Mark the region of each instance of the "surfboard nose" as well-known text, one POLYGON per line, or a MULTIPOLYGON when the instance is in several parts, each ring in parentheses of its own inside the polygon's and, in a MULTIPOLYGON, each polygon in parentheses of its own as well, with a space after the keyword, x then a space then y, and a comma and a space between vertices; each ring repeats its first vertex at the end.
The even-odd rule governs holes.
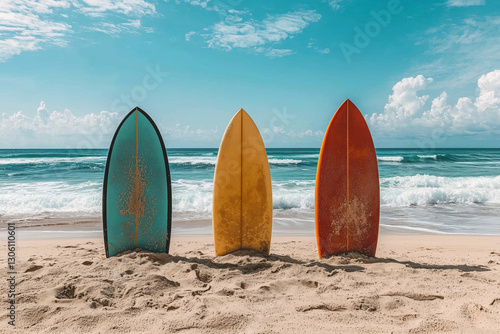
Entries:
POLYGON ((240 108, 238 112, 237 111, 236 115, 248 115, 248 113, 242 108, 240 108))
POLYGON ((346 105, 346 103, 349 107, 354 106, 355 108, 355 104, 349 99, 346 99, 342 104, 342 105, 346 105))

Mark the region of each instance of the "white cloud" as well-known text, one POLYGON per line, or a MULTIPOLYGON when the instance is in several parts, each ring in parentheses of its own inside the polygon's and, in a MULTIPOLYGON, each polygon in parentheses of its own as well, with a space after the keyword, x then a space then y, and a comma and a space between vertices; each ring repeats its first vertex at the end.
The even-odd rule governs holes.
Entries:
POLYGON ((49 147, 58 147, 63 148, 67 147, 78 148, 107 147, 116 128, 119 123, 120 118, 116 112, 101 111, 100 113, 91 113, 81 116, 77 116, 67 109, 62 112, 55 111, 49 112, 46 109, 45 104, 42 100, 37 110, 36 115, 32 117, 25 114, 21 111, 16 112, 12 114, 3 113, 0 120, 0 140, 2 147, 6 148, 49 147))
POLYGON ((485 0, 448 0, 447 5, 447 6, 452 7, 465 7, 470 6, 485 5, 485 0))
POLYGON ((155 14, 156 10, 154 5, 144 0, 82 0, 83 4, 75 4, 81 12, 89 16, 98 17, 102 16, 109 12, 117 13, 132 16, 142 16, 155 14))
MULTIPOLYGON (((295 53, 293 50, 289 49, 276 49, 270 48, 272 49, 263 49, 266 55, 267 56, 272 58, 281 57, 287 56, 292 54, 295 53)), ((255 50, 259 50, 261 49, 257 49, 255 50)))
POLYGON ((319 139, 323 139, 324 135, 324 132, 320 130, 315 131, 311 129, 303 130, 290 130, 286 131, 283 127, 279 127, 275 126, 274 128, 265 128, 261 130, 262 135, 264 139, 271 141, 280 141, 285 143, 290 141, 287 140, 294 139, 299 139, 307 137, 319 139))
MULTIPOLYGON (((36 111, 6 113, 0 114, 0 148, 97 148, 109 148, 112 136, 124 115, 116 112, 102 111, 98 113, 89 113, 79 116, 66 109, 62 112, 56 111, 48 111, 45 102, 41 101, 36 111)), ((196 127, 180 123, 165 125, 160 122, 158 126, 164 136, 165 141, 170 145, 181 147, 203 147, 208 146, 215 147, 219 144, 224 131, 217 127, 210 128, 196 127)), ((267 144, 272 144, 278 147, 292 143, 299 145, 314 143, 319 144, 323 138, 324 132, 320 130, 293 128, 288 125, 261 127, 261 133, 267 144)))
POLYGON ((449 135, 478 134, 487 134, 500 133, 500 70, 495 70, 480 77, 478 81, 479 94, 474 101, 468 97, 459 98, 455 105, 449 104, 447 92, 443 92, 437 97, 433 99, 429 110, 424 108, 429 97, 428 95, 419 95, 419 91, 425 90, 432 80, 421 75, 404 79, 393 86, 393 94, 389 98, 383 113, 375 113, 370 116, 366 116, 371 128, 379 137, 396 137, 403 138, 411 136, 424 136, 437 129, 443 133, 449 135))
MULTIPOLYGON (((207 41, 209 47, 214 48, 219 48, 229 51, 236 48, 247 49, 255 53, 262 54, 272 58, 282 57, 294 54, 294 50, 289 49, 275 48, 270 44, 278 44, 287 39, 291 39, 295 35, 300 33, 310 24, 319 21, 322 17, 314 10, 299 10, 285 14, 268 15, 267 18, 261 21, 253 19, 248 10, 237 10, 224 3, 219 1, 201 0, 174 0, 176 4, 185 3, 192 5, 201 7, 209 11, 214 11, 218 13, 223 20, 204 30, 211 32, 208 34, 201 34, 207 41), (242 17, 248 16, 246 20, 242 17)), ((196 32, 192 31, 185 34, 186 41, 190 41, 190 39, 196 32)), ((321 49, 315 47, 315 51, 321 53, 329 53, 329 48, 321 49)), ((342 0, 330 0, 332 6, 342 0)))
POLYGON ((321 49, 319 48, 314 48, 315 51, 321 54, 326 54, 330 53, 330 49, 328 48, 321 49))
MULTIPOLYGON (((203 8, 207 8, 207 7, 210 2, 210 0, 182 0, 182 2, 184 2, 195 6, 199 6, 203 8)), ((178 5, 181 1, 181 0, 177 0, 175 1, 178 5)))
POLYGON ((316 52, 322 54, 326 54, 330 53, 330 49, 328 48, 320 48, 317 46, 315 46, 316 40, 312 38, 310 38, 310 40, 308 43, 307 48, 312 49, 316 52))
POLYGON ((101 22, 88 29, 88 30, 105 33, 110 35, 116 37, 124 33, 139 33, 139 31, 143 31, 147 33, 152 33, 153 29, 149 27, 142 26, 141 22, 138 18, 137 20, 129 20, 126 22, 114 24, 115 23, 101 22))
POLYGON ((37 112, 40 112, 46 110, 46 107, 44 101, 41 101, 39 107, 37 108, 37 112))
MULTIPOLYGON (((173 0, 177 5, 181 4, 187 4, 198 7, 205 10, 215 12, 224 17, 230 14, 240 14, 245 12, 243 11, 239 11, 232 8, 236 5, 235 1, 229 0, 230 1, 226 1, 214 0, 216 1, 208 0, 173 0)), ((170 0, 163 0, 167 2, 170 2, 170 0)), ((237 0, 236 1, 241 1, 237 0)))
POLYGON ((173 142, 182 143, 188 139, 190 141, 205 144, 208 142, 216 142, 220 140, 221 133, 218 128, 210 129, 202 129, 200 128, 194 129, 189 125, 182 125, 178 123, 173 127, 166 127, 160 124, 159 126, 162 132, 168 140, 169 142, 173 142))
MULTIPOLYGON (((344 0, 326 0, 327 3, 328 1, 329 6, 335 10, 337 10, 341 8, 340 3, 344 0)), ((325 2, 325 0, 322 1, 325 2)))
POLYGON ((190 41, 190 38, 197 33, 195 31, 191 31, 185 34, 185 39, 186 41, 190 41))
POLYGON ((70 8, 72 1, 66 0, 40 0, 42 1, 34 0, 3 0, 0 4, 0 12, 9 12, 15 9, 21 12, 32 12, 42 14, 52 13, 53 9, 60 8, 70 8))
POLYGON ((40 18, 40 14, 45 14, 52 13, 54 8, 68 8, 70 4, 66 1, 59 1, 51 0, 43 2, 38 2, 31 0, 9 0, 0 4, 0 62, 20 53, 26 51, 32 51, 40 49, 46 45, 53 45, 62 46, 66 45, 65 34, 71 31, 71 27, 65 23, 40 18))
POLYGON ((441 86, 448 87, 456 86, 477 80, 478 73, 486 73, 500 66, 500 58, 496 55, 500 54, 500 16, 494 17, 485 16, 466 19, 458 23, 445 23, 427 30, 424 35, 417 39, 417 45, 422 45, 426 47, 426 57, 430 59, 428 63, 414 67, 411 71, 438 78, 441 86))
POLYGON ((215 24, 210 28, 211 32, 208 36, 208 46, 212 48, 220 48, 228 51, 236 48, 252 50, 257 53, 263 53, 272 57, 288 55, 293 51, 286 49, 275 49, 267 45, 275 45, 300 33, 310 24, 319 21, 322 16, 313 10, 301 10, 284 14, 270 15, 265 19, 261 21, 257 21, 251 18, 245 21, 238 15, 229 15, 225 20, 215 24))
POLYGON ((476 105, 479 111, 482 112, 494 107, 500 109, 500 70, 496 70, 480 77, 478 81, 479 96, 476 100, 476 105))
POLYGON ((391 117, 400 120, 413 116, 422 108, 429 97, 428 95, 418 96, 417 92, 426 88, 427 85, 433 81, 432 77, 427 79, 421 75, 414 78, 411 77, 405 78, 393 86, 393 94, 389 96, 388 102, 385 107, 385 110, 391 111, 391 117))
POLYGON ((67 22, 69 18, 68 13, 77 12, 96 17, 103 17, 100 21, 95 23, 90 30, 98 31, 114 35, 124 32, 129 32, 143 30, 147 32, 152 31, 142 26, 138 20, 132 20, 127 17, 140 17, 146 15, 151 15, 155 13, 155 5, 143 0, 20 0, 1 0, 0 5, 0 62, 26 51, 34 51, 50 46, 65 47, 68 43, 68 37, 75 29, 67 22), (112 19, 104 16, 109 14, 114 14, 112 19))

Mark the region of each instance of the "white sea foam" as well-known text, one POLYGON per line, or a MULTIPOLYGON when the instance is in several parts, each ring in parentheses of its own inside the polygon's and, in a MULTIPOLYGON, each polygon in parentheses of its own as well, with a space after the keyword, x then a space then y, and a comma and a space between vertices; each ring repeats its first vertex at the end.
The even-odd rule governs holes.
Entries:
MULTIPOLYGON (((172 164, 196 165, 216 165, 217 157, 200 156, 198 157, 174 157, 176 156, 169 158, 169 162, 172 164)), ((299 164, 303 162, 302 160, 294 159, 283 159, 271 158, 268 160, 270 165, 282 165, 299 164)))
POLYGON ((314 209, 314 204, 315 200, 314 198, 315 192, 314 194, 315 180, 289 180, 291 181, 273 182, 273 208, 276 209, 287 210, 291 209, 306 210, 310 210, 314 209))
MULTIPOLYGON (((319 158, 319 154, 303 154, 297 153, 299 154, 293 154, 293 157, 303 159, 315 159, 319 158)), ((270 159, 275 158, 278 156, 275 154, 268 154, 268 156, 270 159)))
POLYGON ((0 159, 0 165, 6 165, 29 164, 46 164, 69 163, 86 163, 84 162, 91 163, 93 162, 98 163, 105 163, 107 158, 106 156, 89 156, 85 157, 57 157, 49 158, 51 157, 35 158, 6 158, 0 159))
POLYGON ((450 232, 449 231, 445 232, 435 229, 422 227, 418 227, 401 225, 392 225, 380 224, 381 227, 390 230, 395 231, 402 230, 406 230, 410 232, 417 233, 421 233, 442 234, 455 234, 450 232))
POLYGON ((424 159, 432 159, 436 160, 437 159, 437 155, 417 155, 419 158, 424 159))
POLYGON ((479 166, 488 165, 500 165, 500 161, 480 161, 468 162, 462 161, 464 162, 458 161, 460 162, 454 162, 457 164, 474 165, 481 165, 479 166))
POLYGON ((443 177, 427 175, 404 176, 399 176, 381 179, 381 204, 394 207, 415 206, 434 204, 469 203, 500 203, 500 176, 494 177, 443 177))
POLYGON ((377 159, 382 162, 400 162, 404 160, 404 157, 400 156, 378 156, 377 159))
POLYGON ((180 157, 174 156, 173 157, 169 157, 169 163, 174 164, 196 165, 215 165, 216 163, 217 158, 212 156, 195 156, 197 157, 191 156, 184 156, 180 157))
POLYGON ((270 159, 269 160, 269 164, 278 165, 286 165, 295 164, 299 164, 303 162, 303 160, 291 159, 280 159, 272 158, 270 159))
POLYGON ((98 214, 101 210, 102 184, 97 182, 87 182, 76 184, 69 184, 66 182, 33 182, 21 184, 4 185, 0 194, 0 214, 5 215, 24 215, 29 217, 45 213, 66 213, 75 212, 91 214, 98 214))
POLYGON ((213 184, 212 180, 187 180, 181 179, 172 182, 172 197, 173 211, 180 212, 187 212, 210 213, 212 208, 212 198, 213 184))
MULTIPOLYGON (((413 176, 385 178, 381 179, 381 204, 385 206, 398 207, 421 206, 436 204, 465 203, 500 203, 500 177, 475 177, 453 178, 424 175, 417 175, 413 176)), ((273 208, 277 210, 314 210, 314 199, 315 180, 292 180, 286 181, 273 182, 273 208)), ((201 181, 194 181, 181 180, 174 182, 173 207, 174 211, 183 212, 201 212, 210 213, 212 204, 212 190, 213 184, 211 180, 201 181)))
MULTIPOLYGON (((210 180, 197 181, 191 180, 178 180, 173 182, 173 208, 174 212, 194 212, 210 214, 212 209, 212 200, 213 182, 210 180)), ((314 209, 314 181, 304 181, 300 180, 296 181, 292 181, 282 182, 273 182, 273 205, 274 209, 303 209, 307 210, 314 209)))
MULTIPOLYGON (((484 203, 495 204, 500 203, 500 176, 494 177, 442 177, 427 175, 416 175, 412 176, 399 176, 381 179, 381 205, 388 207, 401 207, 454 204, 484 203)), ((4 183, 0 195, 0 215, 12 215, 28 217, 45 213, 81 213, 99 215, 101 211, 102 182, 92 181, 81 183, 53 182, 4 183)), ((213 179, 197 180, 180 179, 172 182, 173 190, 173 212, 200 215, 208 219, 211 215, 213 183, 213 179)), ((287 181, 273 181, 273 206, 275 210, 292 210, 308 212, 314 209, 314 198, 315 180, 289 180, 287 181)))

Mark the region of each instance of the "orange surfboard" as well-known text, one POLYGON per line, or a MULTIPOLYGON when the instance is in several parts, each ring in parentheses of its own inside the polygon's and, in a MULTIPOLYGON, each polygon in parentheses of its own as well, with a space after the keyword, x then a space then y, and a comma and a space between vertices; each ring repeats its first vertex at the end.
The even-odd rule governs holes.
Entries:
POLYGON ((358 109, 350 100, 346 100, 336 112, 326 132, 320 153, 317 173, 316 186, 315 210, 317 243, 320 258, 351 251, 356 251, 371 256, 375 256, 378 237, 380 208, 380 194, 377 158, 371 135, 363 116, 358 109))

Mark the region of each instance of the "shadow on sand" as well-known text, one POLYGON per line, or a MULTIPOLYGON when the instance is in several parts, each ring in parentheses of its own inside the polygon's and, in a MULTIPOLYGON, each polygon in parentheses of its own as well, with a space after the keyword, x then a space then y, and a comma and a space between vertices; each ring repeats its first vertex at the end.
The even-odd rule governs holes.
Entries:
POLYGON ((163 265, 174 262, 175 263, 181 262, 202 265, 215 269, 220 269, 237 270, 244 274, 249 274, 272 269, 280 271, 277 265, 281 264, 283 266, 298 265, 310 268, 322 268, 329 273, 340 271, 351 272, 356 272, 363 271, 367 268, 357 264, 394 263, 404 265, 413 269, 436 270, 458 270, 464 272, 481 272, 490 271, 489 267, 483 266, 455 265, 438 265, 419 263, 411 261, 400 261, 390 258, 383 258, 369 257, 355 252, 351 252, 337 255, 326 259, 306 261, 299 260, 286 255, 280 255, 274 254, 266 255, 253 250, 242 249, 226 255, 217 257, 211 257, 205 256, 201 253, 194 257, 165 254, 149 253, 139 249, 134 251, 128 251, 117 256, 135 255, 163 265), (356 264, 351 264, 351 262, 356 262, 356 264))

